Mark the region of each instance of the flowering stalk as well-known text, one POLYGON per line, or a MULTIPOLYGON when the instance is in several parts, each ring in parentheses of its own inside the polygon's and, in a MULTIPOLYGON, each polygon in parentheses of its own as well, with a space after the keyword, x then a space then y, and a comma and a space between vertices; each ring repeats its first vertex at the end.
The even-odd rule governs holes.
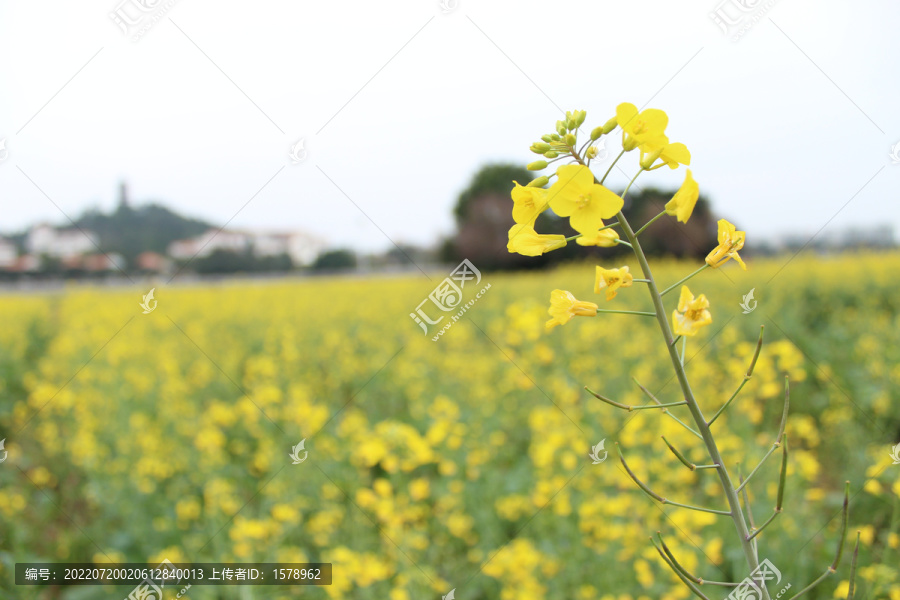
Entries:
MULTIPOLYGON (((740 505, 739 498, 709 427, 695 398, 680 358, 674 344, 674 335, 668 321, 662 298, 645 255, 638 239, 625 216, 620 211, 617 217, 626 238, 631 243, 645 279, 649 280, 647 287, 654 306, 659 326, 669 352, 671 361, 689 411, 713 463, 719 465, 717 471, 730 511, 730 516, 737 532, 750 572, 759 568, 759 559, 749 538, 750 533, 740 505)), ((769 600, 769 596, 763 585, 764 600, 769 600)))
MULTIPOLYGON (((509 251, 534 256, 559 248, 574 240, 581 246, 613 247, 620 244, 632 249, 644 277, 636 279, 626 265, 615 269, 597 265, 594 293, 604 294, 607 303, 635 282, 645 283, 653 305, 653 312, 600 309, 596 303, 579 300, 566 290, 552 291, 548 330, 566 323, 576 316, 595 317, 602 312, 656 317, 684 400, 670 403, 660 402, 646 387, 634 381, 653 404, 638 406, 619 403, 584 387, 593 397, 624 411, 659 409, 704 442, 712 464, 698 465, 690 461, 663 436, 663 440, 675 457, 690 470, 716 469, 729 510, 681 504, 655 492, 631 470, 621 450, 618 455, 626 473, 643 492, 660 503, 729 517, 734 524, 750 573, 760 568, 756 539, 783 510, 788 454, 785 431, 789 408, 789 382, 785 379, 785 401, 780 427, 771 448, 736 488, 709 428, 733 402, 752 375, 762 347, 762 328, 750 366, 736 391, 709 420, 705 417, 694 395, 685 370, 686 340, 713 321, 705 294, 695 295, 683 284, 707 268, 717 268, 731 259, 747 269, 738 253, 743 247, 746 235, 725 219, 718 220, 718 245, 709 252, 702 267, 660 292, 638 236, 657 220, 667 215, 687 224, 699 196, 699 187, 688 168, 683 183, 663 210, 635 232, 622 211, 625 196, 641 173, 667 166, 673 169, 690 164, 690 153, 683 143, 670 143, 665 131, 669 119, 664 112, 654 109, 639 110, 633 105, 625 102, 617 107, 616 116, 591 132, 590 139, 576 151, 578 128, 587 116, 584 111, 567 112, 565 121, 557 121, 556 132, 544 136, 531 149, 549 159, 570 158, 576 163, 558 167, 557 180, 548 190, 542 187, 550 182, 548 176, 512 191, 514 227, 509 231, 509 251), (775 512, 757 528, 750 507, 746 486, 771 455, 780 447, 782 456, 775 512), (590 160, 598 155, 596 147, 589 145, 618 127, 622 129, 622 150, 599 181, 589 168, 590 160), (621 197, 602 185, 621 156, 633 150, 639 150, 640 170, 631 178, 621 197), (569 225, 579 233, 570 237, 537 234, 533 229, 537 216, 548 206, 560 217, 569 217, 569 225), (669 322, 662 297, 680 287, 680 298, 669 322), (694 422, 693 427, 670 412, 670 408, 686 405, 694 422), (621 229, 624 240, 610 227, 621 229), (615 222, 605 226, 604 221, 615 217, 615 222)), ((659 536, 659 544, 652 540, 663 561, 699 598, 708 598, 698 587, 706 584, 736 587, 734 583, 707 581, 688 573, 659 536)), ((794 596, 801 596, 837 570, 842 555, 849 511, 849 486, 845 490, 840 544, 834 561, 821 576, 794 596)), ((547 167, 544 160, 528 165, 533 171, 547 167)), ((765 585, 760 588, 761 600, 771 600, 765 585)), ((851 595, 855 576, 855 558, 851 574, 851 595)))

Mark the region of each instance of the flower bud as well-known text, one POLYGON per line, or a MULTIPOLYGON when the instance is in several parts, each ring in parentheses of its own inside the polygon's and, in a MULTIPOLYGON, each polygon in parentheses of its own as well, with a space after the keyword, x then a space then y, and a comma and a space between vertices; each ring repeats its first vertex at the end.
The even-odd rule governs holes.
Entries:
POLYGON ((657 159, 658 159, 665 148, 663 145, 658 150, 652 153, 646 154, 642 157, 640 161, 640 165, 644 170, 648 170, 657 159))
POLYGON ((617 122, 617 118, 613 117, 604 124, 603 129, 603 134, 607 134, 616 128, 618 124, 617 122))
POLYGON ((552 151, 548 151, 543 154, 546 158, 554 158, 558 157, 559 153, 551 150, 552 151))
POLYGON ((585 156, 589 159, 595 159, 598 154, 598 148, 595 146, 590 146, 586 151, 585 156))
POLYGON ((534 143, 530 148, 531 151, 537 154, 542 154, 550 150, 550 145, 546 143, 538 142, 540 143, 534 143))
POLYGON ((560 141, 561 139, 560 135, 559 135, 555 133, 550 135, 553 141, 560 141))
POLYGON ((541 138, 544 142, 549 143, 553 141, 553 139, 551 135, 547 134, 545 136, 544 134, 541 138))
POLYGON ((527 184, 526 187, 543 187, 549 183, 549 177, 545 176, 540 176, 527 184))
POLYGON ((576 145, 577 139, 575 135, 571 133, 567 133, 565 137, 565 141, 567 145, 572 146, 576 145))
POLYGON ((604 126, 598 126, 592 130, 590 137, 592 141, 595 141, 601 137, 604 133, 604 126))
POLYGON ((541 170, 547 167, 548 163, 543 160, 539 160, 530 163, 526 166, 526 170, 535 171, 541 170))
POLYGON ((584 122, 587 114, 586 111, 582 110, 583 111, 577 111, 575 119, 576 127, 580 127, 584 122))
POLYGON ((566 135, 567 131, 567 127, 565 122, 561 121, 557 121, 556 124, 556 130, 559 135, 562 136, 566 135))

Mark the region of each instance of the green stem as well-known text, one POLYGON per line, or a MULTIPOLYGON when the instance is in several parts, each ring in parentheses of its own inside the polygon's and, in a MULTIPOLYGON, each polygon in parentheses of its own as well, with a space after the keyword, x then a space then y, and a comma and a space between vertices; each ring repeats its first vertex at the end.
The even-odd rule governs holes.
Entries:
MULTIPOLYGON (((702 440, 703 439, 701 435, 670 412, 669 412, 667 408, 663 408, 662 412, 666 414, 698 438, 702 440)), ((651 399, 659 405, 663 404, 648 390, 633 378, 633 380, 638 387, 651 399)))
POLYGON ((634 410, 638 410, 660 408, 687 404, 684 401, 666 404, 643 405, 639 406, 622 404, 614 401, 599 394, 586 387, 585 390, 596 398, 613 406, 624 409, 630 412, 634 410))
MULTIPOLYGON (((748 540, 749 532, 740 504, 739 499, 718 448, 694 395, 674 345, 674 336, 666 316, 662 298, 656 285, 647 259, 638 240, 621 210, 618 218, 627 239, 633 245, 635 254, 645 278, 650 280, 647 286, 654 305, 657 318, 664 340, 669 351, 671 361, 688 407, 713 463, 722 466, 717 470, 723 490, 730 508, 730 514, 740 541, 750 572, 755 571, 759 565, 759 560, 752 543, 748 540)), ((768 591, 763 588, 763 600, 770 600, 768 591)))
POLYGON ((649 280, 645 279, 634 279, 631 281, 636 282, 645 283, 649 283, 649 280))
MULTIPOLYGON (((724 515, 730 515, 731 512, 684 504, 667 499, 654 492, 635 475, 628 466, 623 455, 619 447, 619 454, 620 460, 627 473, 638 486, 642 490, 652 498, 658 501, 662 504, 667 504, 678 507, 715 514, 724 515)), ((618 448, 618 441, 616 445, 618 448)))
POLYGON ((768 458, 780 444, 772 444, 772 446, 764 456, 755 468, 751 471, 743 482, 736 489, 737 492, 740 492, 746 485, 750 480, 755 473, 759 470, 768 458))
POLYGON ((698 274, 705 269, 710 266, 704 262, 704 265, 689 275, 682 279, 676 283, 670 286, 660 293, 661 296, 663 296, 674 289, 698 274))
POLYGON ((764 326, 763 324, 760 329, 760 334, 753 358, 746 374, 741 384, 729 399, 716 413, 707 423, 711 426, 720 415, 726 410, 729 405, 737 396, 741 390, 751 378, 761 350, 763 340, 764 326))
POLYGON ((638 236, 645 230, 653 223, 664 215, 668 213, 664 210, 654 217, 638 230, 635 234, 635 236, 638 236))
MULTIPOLYGON (((645 170, 641 169, 635 175, 630 181, 623 192, 621 197, 624 199, 628 192, 630 188, 639 175, 645 170)), ((623 224, 624 216, 620 210, 619 215, 619 222, 623 224)))
POLYGON ((650 539, 662 558, 670 568, 694 594, 703 600, 711 600, 704 594, 703 594, 695 584, 687 578, 675 567, 657 544, 655 540, 651 537, 650 539))
POLYGON ((598 182, 601 186, 603 183, 611 171, 618 161, 623 155, 624 155, 625 151, 624 148, 612 163, 602 178, 598 182))

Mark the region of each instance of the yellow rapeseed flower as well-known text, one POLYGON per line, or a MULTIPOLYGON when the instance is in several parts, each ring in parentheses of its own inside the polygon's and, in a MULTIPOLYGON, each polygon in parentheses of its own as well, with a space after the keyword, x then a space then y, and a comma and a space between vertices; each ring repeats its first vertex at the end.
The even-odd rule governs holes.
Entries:
POLYGON ((548 312, 553 318, 546 322, 547 329, 551 329, 558 325, 562 325, 566 323, 574 316, 596 316, 598 305, 590 302, 583 301, 579 301, 569 292, 564 290, 556 289, 551 294, 550 308, 548 312))
POLYGON ((576 241, 579 245, 586 246, 614 247, 619 239, 619 236, 617 232, 610 228, 610 229, 599 230, 592 233, 584 234, 576 239, 576 241))
POLYGON ((673 311, 672 317, 675 335, 694 336, 703 327, 710 324, 713 320, 709 311, 709 302, 703 293, 695 298, 686 285, 681 287, 681 293, 677 309, 673 311))
POLYGON ((664 111, 656 109, 646 109, 639 112, 636 106, 630 103, 621 103, 616 110, 616 119, 623 132, 623 146, 628 152, 638 146, 643 150, 648 149, 648 143, 662 145, 661 139, 664 135, 665 129, 668 123, 668 117, 664 111))
POLYGON ((594 177, 589 168, 582 165, 564 165, 557 170, 558 180, 547 192, 550 206, 557 215, 570 218, 570 225, 578 232, 584 234, 595 232, 603 225, 603 220, 616 215, 624 205, 624 200, 612 191, 594 182, 594 177))
POLYGON ((514 203, 512 214, 514 221, 519 224, 533 224, 540 213, 546 209, 547 205, 547 190, 542 188, 523 186, 514 181, 515 187, 511 192, 511 196, 514 203))
POLYGON ((605 289, 606 291, 606 300, 609 301, 617 295, 617 290, 621 287, 629 287, 633 285, 633 276, 630 274, 628 265, 617 269, 605 269, 597 265, 594 291, 598 294, 605 289))
POLYGON ((531 224, 516 224, 510 229, 508 234, 509 238, 507 248, 510 253, 518 253, 527 256, 539 256, 545 253, 566 246, 565 236, 553 234, 538 234, 531 224))
POLYGON ((682 143, 669 143, 667 136, 663 135, 658 138, 647 142, 641 145, 641 156, 642 166, 647 169, 654 170, 660 167, 664 164, 669 166, 672 169, 676 169, 680 165, 690 165, 691 155, 687 147, 682 143), (651 165, 657 158, 662 160, 662 163, 651 169, 651 165), (651 164, 643 164, 644 160, 648 160, 651 164))
POLYGON ((718 220, 718 246, 711 251, 705 259, 707 264, 714 268, 718 267, 725 263, 728 259, 733 258, 741 265, 742 269, 746 270, 746 265, 738 254, 738 250, 743 249, 745 238, 745 232, 741 231, 737 231, 734 225, 724 219, 718 220))
POLYGON ((677 220, 683 223, 687 223, 691 215, 699 196, 699 186, 692 176, 692 171, 688 169, 681 187, 679 189, 665 206, 666 213, 672 216, 676 216, 677 220))

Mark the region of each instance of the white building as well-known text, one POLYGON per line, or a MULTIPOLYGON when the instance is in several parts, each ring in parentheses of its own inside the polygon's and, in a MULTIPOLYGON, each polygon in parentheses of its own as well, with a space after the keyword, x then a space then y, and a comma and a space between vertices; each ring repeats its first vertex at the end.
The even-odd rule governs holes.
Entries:
POLYGON ((7 269, 11 267, 16 263, 17 257, 17 250, 15 245, 7 239, 0 238, 0 269, 7 269))
POLYGON ((97 248, 97 237, 94 233, 77 229, 68 229, 60 230, 46 224, 42 224, 34 227, 29 231, 26 240, 26 248, 28 253, 36 255, 46 255, 56 258, 64 259, 95 252, 97 248))
POLYGON ((244 231, 211 229, 198 237, 172 242, 168 248, 168 255, 177 260, 188 260, 194 257, 207 257, 217 250, 221 250, 238 253, 249 251, 258 257, 287 254, 295 264, 309 264, 325 246, 324 241, 302 232, 276 232, 260 230, 244 231))

